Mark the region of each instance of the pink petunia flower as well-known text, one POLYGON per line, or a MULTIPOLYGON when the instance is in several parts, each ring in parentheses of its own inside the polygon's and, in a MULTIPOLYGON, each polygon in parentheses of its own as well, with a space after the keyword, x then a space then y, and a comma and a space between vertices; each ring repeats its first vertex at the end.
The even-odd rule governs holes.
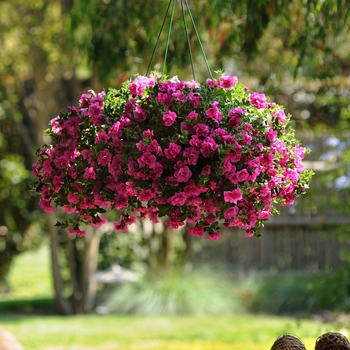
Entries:
POLYGON ((138 195, 139 200, 143 202, 147 202, 154 197, 154 194, 152 190, 148 189, 143 189, 145 190, 140 191, 138 195))
POLYGON ((76 229, 68 229, 68 233, 71 234, 75 234, 79 236, 80 237, 81 237, 85 236, 85 232, 84 230, 76 229))
POLYGON ((134 117, 137 122, 139 122, 139 123, 144 121, 145 120, 146 120, 147 115, 146 111, 143 110, 140 106, 136 106, 136 107, 134 111, 134 117))
POLYGON ((227 202, 234 203, 236 204, 241 198, 242 200, 242 194, 240 189, 238 188, 231 191, 224 191, 224 201, 227 202))
POLYGON ((237 206, 232 206, 234 207, 231 207, 226 210, 225 210, 224 214, 224 218, 227 220, 229 220, 236 217, 238 213, 239 209, 237 206))
POLYGON ((192 111, 188 114, 187 118, 191 120, 194 120, 198 118, 198 113, 194 112, 196 111, 192 111))
POLYGON ((228 89, 232 88, 238 81, 238 78, 235 76, 223 76, 220 78, 219 85, 220 87, 228 89))
POLYGON ((272 113, 273 116, 277 118, 279 122, 283 124, 286 123, 286 116, 283 110, 281 109, 277 109, 276 112, 272 113))
POLYGON ((168 201, 171 205, 176 206, 174 205, 183 206, 186 202, 187 197, 185 192, 179 192, 170 197, 168 201))
POLYGON ((171 111, 168 111, 165 115, 164 114, 162 118, 164 126, 169 126, 173 125, 177 117, 176 113, 171 111))
POLYGON ((217 121, 219 121, 221 120, 223 115, 219 109, 218 106, 219 103, 216 101, 212 103, 212 107, 207 110, 206 113, 207 117, 211 118, 217 121))
POLYGON ((200 237, 204 235, 205 230, 203 226, 195 226, 193 227, 188 227, 187 229, 190 234, 194 236, 200 237))
POLYGON ((216 151, 219 146, 212 137, 208 137, 202 142, 201 146, 200 151, 204 157, 208 158, 214 155, 216 151))
POLYGON ((87 167, 86 169, 85 167, 84 175, 84 179, 88 180, 92 179, 96 179, 96 175, 93 167, 87 167))
POLYGON ((128 199, 126 195, 121 193, 119 193, 115 196, 114 201, 114 206, 116 210, 120 210, 128 207, 128 199))
POLYGON ((214 241, 218 240, 221 236, 220 232, 216 231, 217 232, 214 232, 210 234, 206 237, 206 240, 210 240, 214 241))
POLYGON ((168 147, 169 148, 164 149, 164 153, 167 159, 173 159, 177 157, 181 151, 181 146, 173 142, 171 142, 168 147))
POLYGON ((99 227, 108 222, 108 220, 102 215, 96 215, 96 216, 92 218, 91 226, 94 227, 99 227))
POLYGON ((257 92, 253 92, 255 93, 250 94, 249 98, 249 102, 255 106, 256 108, 261 109, 265 108, 267 107, 267 103, 265 94, 261 94, 257 92))
POLYGON ((50 201, 51 203, 51 199, 45 199, 41 198, 39 201, 39 206, 43 208, 46 213, 51 212, 55 210, 56 209, 55 207, 51 206, 50 201))
POLYGON ((184 165, 185 166, 181 166, 174 174, 174 177, 177 182, 186 182, 191 178, 192 174, 192 173, 188 166, 184 165))

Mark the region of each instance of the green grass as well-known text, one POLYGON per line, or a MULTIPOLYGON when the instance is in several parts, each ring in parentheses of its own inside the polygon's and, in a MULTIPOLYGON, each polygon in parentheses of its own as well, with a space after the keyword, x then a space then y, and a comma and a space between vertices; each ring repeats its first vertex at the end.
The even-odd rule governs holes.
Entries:
POLYGON ((48 245, 44 244, 39 250, 25 252, 14 259, 10 272, 10 283, 11 293, 0 295, 1 300, 8 300, 32 298, 46 299, 53 297, 53 289, 51 279, 49 249, 48 245))
POLYGON ((49 247, 45 244, 38 250, 26 252, 16 257, 11 268, 10 275, 10 293, 0 294, 0 314, 7 312, 18 313, 30 313, 35 312, 46 313, 54 309, 54 294, 51 281, 50 270, 49 247))
POLYGON ((317 336, 329 331, 338 331, 340 326, 315 322, 308 320, 300 320, 284 317, 261 315, 217 316, 194 316, 190 317, 180 316, 158 316, 154 317, 128 316, 100 316, 96 315, 69 317, 49 316, 20 316, 8 315, 0 315, 0 325, 13 333, 27 350, 108 350, 116 349, 129 350, 134 349, 173 350, 220 350, 243 350, 270 349, 275 339, 280 335, 286 333, 292 333, 300 337, 309 349, 313 349, 317 336))

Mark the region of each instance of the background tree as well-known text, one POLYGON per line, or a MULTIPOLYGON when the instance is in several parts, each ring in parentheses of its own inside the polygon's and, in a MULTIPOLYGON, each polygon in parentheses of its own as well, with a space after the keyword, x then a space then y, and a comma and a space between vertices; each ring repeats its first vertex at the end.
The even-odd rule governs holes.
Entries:
MULTIPOLYGON (((43 131, 47 128, 48 122, 65 106, 73 104, 83 90, 85 81, 76 77, 77 61, 74 52, 67 44, 64 29, 65 19, 72 3, 68 1, 22 1, 1 1, 0 6, 1 15, 0 28, 3 51, 0 53, 2 94, 1 103, 4 113, 4 123, 10 127, 2 128, 4 140, 8 146, 2 155, 11 151, 18 163, 16 171, 18 177, 22 166, 27 172, 25 178, 29 180, 29 174, 34 157, 33 153, 36 147, 50 140, 45 139, 43 131)), ((51 252, 53 282, 55 287, 58 310, 63 313, 80 312, 85 308, 91 310, 91 294, 94 286, 90 277, 96 258, 89 252, 97 250, 93 247, 96 240, 89 235, 83 243, 83 251, 76 248, 77 243, 73 241, 66 245, 65 254, 60 253, 60 243, 63 234, 57 232, 53 225, 57 220, 50 215, 40 215, 46 225, 44 230, 49 233, 51 252), (68 266, 71 272, 69 290, 72 295, 72 304, 67 302, 61 266, 68 266), (77 271, 81 272, 78 278, 77 271)), ((30 203, 38 200, 29 196, 29 187, 23 182, 22 189, 13 190, 9 196, 14 205, 9 206, 8 198, 4 197, 2 213, 7 216, 2 216, 0 225, 6 230, 6 247, 11 247, 16 241, 8 221, 21 223, 17 229, 23 236, 26 231, 23 224, 36 218, 25 216, 26 221, 15 220, 26 214, 19 203, 26 201, 26 209, 31 210, 30 203)), ((4 157, 1 161, 7 173, 1 179, 1 186, 8 189, 6 182, 9 178, 9 162, 4 157)), ((6 255, 1 266, 9 265, 15 250, 5 249, 6 255)))

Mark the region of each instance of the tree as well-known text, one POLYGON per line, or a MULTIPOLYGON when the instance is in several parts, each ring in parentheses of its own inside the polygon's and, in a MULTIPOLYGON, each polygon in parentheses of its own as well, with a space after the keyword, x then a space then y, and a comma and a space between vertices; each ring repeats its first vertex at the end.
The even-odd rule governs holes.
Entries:
MULTIPOLYGON (((3 96, 1 103, 4 109, 5 124, 10 126, 2 129, 4 139, 9 146, 3 152, 8 152, 10 146, 14 145, 11 150, 17 162, 17 177, 21 174, 19 170, 24 166, 26 173, 25 178, 29 180, 28 173, 31 169, 35 148, 47 141, 43 133, 50 119, 64 106, 73 104, 84 88, 84 82, 75 76, 75 56, 67 45, 64 33, 64 21, 72 3, 68 1, 22 1, 4 1, 0 3, 0 11, 7 16, 2 16, 0 24, 1 38, 4 50, 0 53, 0 58, 3 68, 1 72, 1 85, 3 96)), ((67 234, 58 234, 54 226, 56 219, 47 214, 45 230, 49 232, 50 240, 52 268, 58 311, 65 313, 90 311, 92 307, 91 298, 94 289, 90 270, 94 269, 96 257, 90 252, 96 252, 96 239, 93 234, 87 236, 83 245, 84 249, 79 251, 76 247, 81 242, 69 241, 67 248, 68 263, 60 260, 64 255, 59 253, 59 239, 67 234), (67 264, 71 271, 72 306, 69 304, 64 295, 64 281, 60 266, 67 264), (77 270, 82 271, 81 278, 77 276, 77 270)), ((10 232, 9 220, 20 223, 16 229, 23 236, 26 231, 24 225, 33 222, 34 218, 27 216, 25 210, 31 210, 30 203, 34 198, 23 205, 23 201, 29 193, 28 183, 22 182, 21 188, 11 192, 10 199, 11 206, 6 205, 1 217, 1 226, 10 232)), ((8 269, 15 250, 8 248, 6 257, 1 266, 8 269)), ((10 175, 0 178, 1 188, 5 187, 10 175)), ((13 234, 7 233, 6 237, 9 241, 13 234)), ((4 163, 8 159, 4 158, 0 161, 4 163)), ((9 242, 6 247, 11 247, 9 242)), ((6 171, 10 168, 6 165, 6 171)))

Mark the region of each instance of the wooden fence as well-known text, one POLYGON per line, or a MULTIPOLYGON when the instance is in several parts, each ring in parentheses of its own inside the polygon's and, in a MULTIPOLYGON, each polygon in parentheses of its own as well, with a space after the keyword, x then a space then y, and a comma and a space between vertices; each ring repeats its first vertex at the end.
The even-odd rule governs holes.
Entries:
POLYGON ((244 237, 244 232, 239 230, 232 230, 223 232, 223 237, 216 242, 209 242, 201 246, 196 251, 193 262, 195 266, 205 263, 220 266, 235 272, 260 271, 282 272, 283 271, 319 271, 325 269, 336 269, 344 264, 341 255, 350 249, 350 243, 341 242, 337 237, 335 227, 330 226, 308 225, 297 223, 292 225, 284 224, 272 224, 268 225, 261 231, 263 235, 260 239, 254 237, 248 238, 244 237))

